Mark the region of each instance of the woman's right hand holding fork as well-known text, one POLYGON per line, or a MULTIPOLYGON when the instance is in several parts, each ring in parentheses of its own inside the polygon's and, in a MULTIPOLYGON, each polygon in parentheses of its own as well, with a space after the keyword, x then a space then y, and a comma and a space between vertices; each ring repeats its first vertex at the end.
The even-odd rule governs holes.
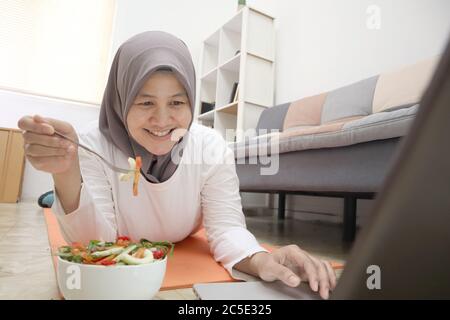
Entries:
POLYGON ((28 160, 35 169, 52 174, 55 185, 55 189, 63 207, 66 213, 70 213, 78 208, 81 185, 81 175, 78 156, 78 147, 69 141, 54 134, 57 131, 69 137, 75 141, 79 141, 74 128, 69 123, 56 119, 46 118, 36 115, 34 116, 24 116, 18 122, 18 127, 23 130, 25 155, 28 160))

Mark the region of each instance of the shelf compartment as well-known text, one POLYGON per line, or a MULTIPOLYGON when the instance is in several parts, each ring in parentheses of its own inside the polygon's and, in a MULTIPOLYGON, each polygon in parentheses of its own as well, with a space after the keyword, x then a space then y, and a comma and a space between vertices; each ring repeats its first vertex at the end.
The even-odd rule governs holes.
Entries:
POLYGON ((212 121, 214 120, 214 116, 215 110, 210 110, 212 111, 209 111, 199 115, 198 118, 199 120, 206 121, 212 121))
POLYGON ((242 29, 242 24, 243 14, 241 10, 239 13, 238 13, 234 16, 227 22, 223 25, 223 29, 226 29, 234 32, 238 32, 240 33, 242 29))
POLYGON ((216 104, 216 100, 217 80, 217 70, 216 70, 212 72, 211 72, 205 76, 205 77, 200 80, 200 95, 199 99, 200 103, 200 108, 202 102, 212 103, 216 104))
POLYGON ((265 108, 273 106, 274 100, 275 37, 274 18, 262 12, 247 6, 238 12, 203 42, 202 61, 200 61, 200 76, 198 80, 198 97, 196 105, 196 119, 199 123, 212 127, 222 135, 227 142, 240 141, 244 135, 252 134, 256 127, 261 113, 265 108), (214 109, 210 111, 211 107, 203 108, 204 113, 200 114, 203 102, 214 104, 214 109), (239 92, 233 95, 238 83, 239 92), (246 27, 244 31, 244 21, 246 27))
POLYGON ((240 65, 240 61, 241 55, 240 53, 236 55, 223 63, 219 68, 225 70, 236 73, 239 73, 240 65))
POLYGON ((216 112, 215 117, 214 123, 214 127, 224 138, 227 142, 235 142, 236 132, 237 117, 236 115, 224 112, 216 112))
POLYGON ((217 77, 217 68, 211 69, 208 73, 204 74, 201 78, 202 81, 215 82, 217 77))
POLYGON ((215 110, 218 112, 222 112, 234 115, 237 115, 238 102, 234 102, 224 106, 217 109, 215 110))
POLYGON ((248 33, 254 35, 251 37, 247 37, 246 39, 247 48, 247 52, 260 56, 270 61, 274 61, 275 51, 275 36, 274 19, 271 17, 260 13, 254 10, 248 10, 248 33))
POLYGON ((206 119, 202 119, 198 118, 198 123, 199 123, 204 126, 211 128, 214 128, 214 120, 206 119))
POLYGON ((236 55, 237 51, 241 52, 242 34, 242 11, 241 13, 232 18, 230 21, 225 24, 221 30, 220 36, 219 55, 219 64, 222 64, 230 59, 236 55))
POLYGON ((231 97, 233 90, 234 84, 239 82, 239 72, 230 71, 226 69, 220 68, 218 72, 218 82, 217 89, 218 87, 217 95, 216 108, 220 108, 234 102, 232 99, 235 97, 231 97))
POLYGON ((213 69, 217 68, 219 61, 219 48, 220 34, 220 30, 218 30, 207 39, 204 43, 203 54, 203 58, 202 73, 205 74, 209 73, 213 69))
POLYGON ((245 69, 246 69, 245 86, 245 95, 244 100, 256 104, 264 106, 272 106, 274 102, 273 100, 274 84, 274 63, 250 54, 247 54, 245 69))

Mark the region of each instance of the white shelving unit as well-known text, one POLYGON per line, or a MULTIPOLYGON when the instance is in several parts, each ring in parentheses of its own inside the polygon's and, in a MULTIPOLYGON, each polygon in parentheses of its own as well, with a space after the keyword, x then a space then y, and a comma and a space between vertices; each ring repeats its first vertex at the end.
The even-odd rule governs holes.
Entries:
POLYGON ((221 133, 226 140, 230 142, 242 140, 246 130, 255 128, 260 115, 264 108, 273 106, 274 100, 275 37, 274 18, 252 7, 244 7, 239 11, 227 22, 204 41, 201 56, 198 84, 197 99, 194 116, 195 121, 207 126, 212 127, 221 133), (214 109, 210 111, 201 113, 202 103, 214 104, 214 109), (235 82, 239 84, 238 94, 235 100, 232 95, 235 82), (233 132, 226 131, 234 128, 233 132))

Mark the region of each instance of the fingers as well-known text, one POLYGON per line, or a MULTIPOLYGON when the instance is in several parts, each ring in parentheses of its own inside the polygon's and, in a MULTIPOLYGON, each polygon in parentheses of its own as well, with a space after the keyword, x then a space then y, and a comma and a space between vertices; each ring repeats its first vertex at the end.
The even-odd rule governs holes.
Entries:
POLYGON ((321 297, 328 300, 330 288, 330 280, 328 274, 328 272, 324 263, 320 260, 314 257, 310 257, 316 267, 318 278, 320 290, 319 291, 321 297))
POLYGON ((54 132, 54 128, 50 125, 48 123, 38 122, 32 117, 30 116, 23 116, 18 122, 18 127, 23 130, 43 135, 52 135, 54 132))
POLYGON ((25 154, 28 157, 38 157, 61 156, 69 155, 72 150, 71 146, 70 148, 71 143, 65 140, 55 136, 50 136, 27 131, 23 133, 25 154))
POLYGON ((54 135, 55 129, 71 137, 72 139, 77 140, 77 136, 75 131, 69 123, 54 119, 42 117, 38 115, 33 116, 24 116, 18 122, 19 128, 23 130, 22 134, 24 139, 24 149, 26 157, 35 169, 51 173, 51 174, 66 172, 76 160, 77 152, 78 148, 71 142, 58 136, 54 135))
POLYGON ((70 149, 66 148, 57 148, 45 146, 37 144, 26 144, 25 147, 25 153, 27 156, 38 157, 62 156, 66 156, 69 152, 70 149))
POLYGON ((331 290, 334 290, 336 286, 336 274, 329 261, 322 261, 324 264, 327 270, 328 276, 330 280, 331 288, 331 290))
POLYGON ((72 126, 67 122, 51 118, 45 118, 39 115, 32 116, 25 116, 18 120, 18 127, 23 130, 28 131, 39 134, 53 135, 56 130, 64 134, 73 134, 74 130, 72 126))
MULTIPOLYGON (((291 245, 289 250, 290 254, 290 258, 297 263, 300 268, 303 268, 303 272, 308 279, 311 289, 316 292, 319 291, 320 296, 325 299, 329 299, 329 292, 332 285, 332 281, 329 276, 329 272, 326 265, 321 261, 308 254, 295 245, 291 245)), ((334 276, 334 270, 333 273, 334 276)))
POLYGON ((50 118, 45 118, 38 115, 35 115, 33 118, 36 122, 45 125, 49 125, 53 130, 52 134, 54 133, 54 129, 64 134, 69 134, 73 132, 73 127, 68 123, 67 122, 56 119, 50 118))
POLYGON ((319 283, 318 276, 315 264, 314 263, 310 258, 309 256, 305 255, 304 261, 305 260, 303 267, 307 277, 311 289, 316 293, 319 289, 319 283))
POLYGON ((61 138, 57 136, 50 136, 39 134, 34 133, 30 131, 27 131, 23 133, 24 143, 27 144, 35 144, 49 147, 58 148, 67 148, 71 143, 65 139, 61 138))
POLYGON ((278 279, 285 283, 287 285, 291 287, 297 287, 300 283, 301 281, 299 277, 292 271, 288 268, 278 263, 274 263, 271 267, 272 270, 271 270, 276 279, 278 279))
POLYGON ((298 286, 303 279, 307 279, 311 288, 314 292, 318 292, 323 299, 329 299, 330 289, 334 289, 336 285, 336 278, 335 273, 329 262, 318 259, 304 251, 295 245, 290 245, 277 250, 272 254, 273 260, 267 264, 263 273, 263 280, 269 280, 279 279, 289 286, 294 287, 298 286), (299 277, 293 271, 300 267, 299 277))
POLYGON ((315 292, 317 292, 319 288, 318 275, 316 270, 316 266, 308 254, 307 254, 297 246, 293 245, 290 251, 291 259, 296 262, 299 267, 304 270, 303 272, 308 280, 311 289, 315 292))

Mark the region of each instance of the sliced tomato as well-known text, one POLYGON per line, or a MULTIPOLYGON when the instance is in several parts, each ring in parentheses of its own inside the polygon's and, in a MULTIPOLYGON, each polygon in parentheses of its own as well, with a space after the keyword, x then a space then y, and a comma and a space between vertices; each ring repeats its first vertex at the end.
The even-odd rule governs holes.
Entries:
POLYGON ((102 260, 101 263, 101 265, 107 266, 114 265, 117 263, 113 260, 102 260))
POLYGON ((164 252, 161 250, 155 250, 157 251, 153 251, 153 255, 154 259, 159 259, 163 257, 164 256, 164 252))
POLYGON ((116 244, 117 246, 126 247, 130 244, 130 241, 128 240, 124 240, 120 239, 118 240, 117 240, 116 244))

